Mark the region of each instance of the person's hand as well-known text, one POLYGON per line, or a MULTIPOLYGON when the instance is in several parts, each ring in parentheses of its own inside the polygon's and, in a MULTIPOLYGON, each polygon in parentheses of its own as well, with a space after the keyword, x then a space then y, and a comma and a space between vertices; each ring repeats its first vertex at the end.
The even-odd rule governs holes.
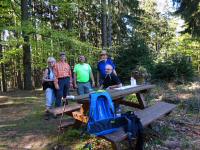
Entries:
POLYGON ((59 90, 59 85, 57 83, 55 86, 56 90, 59 90))
POLYGON ((92 82, 92 87, 95 87, 95 82, 92 82))
POLYGON ((106 90, 110 90, 111 89, 110 86, 106 88, 106 90))
POLYGON ((74 84, 70 83, 70 88, 73 89, 73 85, 74 84))
POLYGON ((98 81, 97 83, 97 87, 100 87, 100 83, 98 81))
POLYGON ((75 90, 77 88, 77 84, 75 82, 74 86, 75 90))

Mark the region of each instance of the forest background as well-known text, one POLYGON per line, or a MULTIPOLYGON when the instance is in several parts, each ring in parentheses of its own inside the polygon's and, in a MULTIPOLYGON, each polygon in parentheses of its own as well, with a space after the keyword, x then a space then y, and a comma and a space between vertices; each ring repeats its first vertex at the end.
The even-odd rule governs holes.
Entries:
POLYGON ((164 11, 159 11, 159 6, 157 0, 65 0, 61 1, 55 0, 1 0, 0 5, 0 32, 1 36, 0 43, 0 79, 1 91, 6 91, 9 89, 18 89, 31 90, 35 88, 41 87, 41 82, 43 71, 46 66, 46 60, 49 56, 53 56, 58 59, 59 52, 64 51, 66 52, 69 64, 72 66, 77 63, 79 55, 85 55, 94 72, 96 72, 96 65, 99 58, 99 54, 102 49, 107 50, 111 58, 113 58, 117 65, 117 72, 124 83, 129 82, 131 71, 137 67, 142 68, 148 72, 152 80, 182 80, 187 81, 192 80, 194 76, 198 76, 200 69, 200 47, 199 43, 200 29, 200 7, 199 0, 168 0, 163 4, 164 11), (180 25, 181 18, 184 22, 180 25))

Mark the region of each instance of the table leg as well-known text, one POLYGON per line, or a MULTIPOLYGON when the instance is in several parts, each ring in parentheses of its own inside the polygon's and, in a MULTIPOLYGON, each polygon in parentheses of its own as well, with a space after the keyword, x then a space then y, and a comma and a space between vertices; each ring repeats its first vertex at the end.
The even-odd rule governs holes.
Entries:
POLYGON ((140 105, 142 109, 146 108, 147 106, 144 95, 141 93, 136 93, 136 96, 138 100, 139 104, 140 105))

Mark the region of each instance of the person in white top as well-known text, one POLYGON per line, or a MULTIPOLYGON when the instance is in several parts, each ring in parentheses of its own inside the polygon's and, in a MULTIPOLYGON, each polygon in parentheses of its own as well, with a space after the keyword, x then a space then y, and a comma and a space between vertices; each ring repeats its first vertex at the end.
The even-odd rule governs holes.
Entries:
POLYGON ((53 70, 53 67, 56 62, 56 61, 53 57, 49 57, 47 60, 48 66, 45 70, 44 72, 43 79, 43 90, 45 90, 46 105, 46 109, 45 111, 47 114, 52 107, 56 97, 55 96, 55 91, 54 82, 55 78, 53 70))

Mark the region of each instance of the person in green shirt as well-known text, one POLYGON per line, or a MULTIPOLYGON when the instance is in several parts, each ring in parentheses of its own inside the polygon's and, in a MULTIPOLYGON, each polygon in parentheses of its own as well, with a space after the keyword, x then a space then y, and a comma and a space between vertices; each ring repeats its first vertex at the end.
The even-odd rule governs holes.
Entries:
POLYGON ((90 78, 92 82, 92 85, 94 88, 95 84, 94 77, 92 71, 92 70, 89 64, 85 63, 85 58, 82 54, 79 58, 79 63, 75 65, 74 70, 74 87, 77 88, 77 91, 79 95, 85 94, 90 92, 91 90, 92 92, 92 88, 90 82, 90 78))

